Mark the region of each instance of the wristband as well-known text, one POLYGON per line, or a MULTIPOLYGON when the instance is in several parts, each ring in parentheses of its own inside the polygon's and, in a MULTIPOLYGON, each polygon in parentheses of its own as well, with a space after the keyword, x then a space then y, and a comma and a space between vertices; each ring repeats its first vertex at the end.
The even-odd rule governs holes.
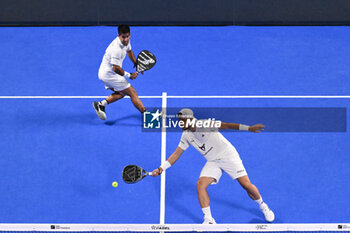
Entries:
POLYGON ((125 71, 124 72, 124 77, 129 78, 130 78, 131 74, 125 71))
POLYGON ((239 124, 239 130, 249 131, 249 128, 250 126, 242 124, 239 124))
POLYGON ((171 167, 171 166, 170 162, 166 161, 164 162, 163 162, 161 166, 159 167, 163 169, 163 171, 164 171, 170 167, 171 167))

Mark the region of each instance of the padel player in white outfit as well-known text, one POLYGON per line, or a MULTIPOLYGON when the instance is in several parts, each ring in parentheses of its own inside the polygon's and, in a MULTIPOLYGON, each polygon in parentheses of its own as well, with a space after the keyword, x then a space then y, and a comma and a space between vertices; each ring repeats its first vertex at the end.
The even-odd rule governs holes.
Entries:
POLYGON ((105 84, 105 88, 113 91, 113 93, 105 99, 101 101, 97 102, 93 102, 93 106, 96 112, 100 119, 106 120, 105 106, 118 100, 122 98, 126 95, 130 96, 132 102, 137 109, 142 113, 146 110, 143 104, 139 98, 135 89, 132 87, 127 79, 133 80, 138 76, 138 72, 130 73, 122 69, 122 64, 127 54, 136 67, 136 60, 130 44, 130 30, 129 26, 125 25, 120 25, 118 28, 118 35, 107 48, 104 55, 102 62, 100 66, 98 76, 101 81, 105 84))
POLYGON ((204 157, 207 161, 201 172, 200 177, 197 183, 197 189, 198 197, 204 216, 204 220, 203 224, 214 224, 216 223, 211 214, 210 207, 210 202, 208 193, 206 189, 211 184, 217 184, 224 170, 232 179, 236 179, 239 183, 247 192, 250 198, 258 203, 265 217, 266 221, 270 222, 274 221, 274 214, 263 200, 257 188, 250 181, 241 159, 235 148, 218 130, 221 129, 226 129, 245 130, 258 133, 265 127, 260 124, 250 126, 233 123, 221 123, 221 127, 217 128, 213 127, 209 128, 199 128, 195 126, 186 126, 187 121, 196 120, 191 109, 184 108, 178 114, 179 121, 184 121, 183 132, 180 143, 176 149, 163 164, 152 172, 152 176, 157 176, 176 162, 184 151, 191 145, 195 147, 204 157))

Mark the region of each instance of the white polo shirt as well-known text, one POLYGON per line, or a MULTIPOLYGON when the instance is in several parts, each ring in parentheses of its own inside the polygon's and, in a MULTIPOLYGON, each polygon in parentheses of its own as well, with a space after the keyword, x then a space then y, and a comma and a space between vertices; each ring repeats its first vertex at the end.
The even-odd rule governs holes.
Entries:
POLYGON ((115 65, 122 67, 122 64, 125 58, 128 51, 131 51, 131 45, 130 40, 127 46, 123 45, 120 40, 119 37, 116 37, 107 48, 104 55, 100 68, 99 73, 102 74, 106 74, 114 75, 117 73, 115 73, 112 68, 114 64, 115 65))
MULTIPOLYGON (((182 135, 180 142, 178 146, 182 149, 185 150, 191 145, 196 148, 196 150, 200 152, 208 161, 219 159, 231 159, 241 161, 238 153, 235 148, 218 130, 218 128, 208 128, 204 130, 197 130, 193 132, 189 130, 185 130, 182 135)), ((198 121, 203 121, 202 119, 198 121)))

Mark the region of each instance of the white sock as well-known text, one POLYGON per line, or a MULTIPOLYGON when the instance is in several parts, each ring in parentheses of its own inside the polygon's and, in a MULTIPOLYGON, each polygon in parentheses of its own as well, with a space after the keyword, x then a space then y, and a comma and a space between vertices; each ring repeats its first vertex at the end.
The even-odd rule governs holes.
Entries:
POLYGON ((106 99, 101 101, 100 102, 102 106, 107 106, 108 105, 108 101, 106 99))
POLYGON ((260 205, 263 203, 262 197, 259 198, 261 199, 253 200, 260 205))
POLYGON ((204 218, 211 219, 212 217, 211 213, 210 206, 203 208, 202 209, 204 216, 204 218))

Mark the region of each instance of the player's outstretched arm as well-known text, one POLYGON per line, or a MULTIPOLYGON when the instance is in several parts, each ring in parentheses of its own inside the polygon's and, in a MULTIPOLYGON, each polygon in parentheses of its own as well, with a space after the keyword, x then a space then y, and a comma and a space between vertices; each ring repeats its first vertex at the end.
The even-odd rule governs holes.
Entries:
POLYGON ((225 129, 242 130, 249 131, 253 132, 258 133, 264 130, 265 126, 261 124, 257 124, 252 126, 243 125, 243 124, 232 123, 228 123, 222 122, 221 125, 222 126, 218 129, 225 129))
POLYGON ((180 157, 184 151, 184 150, 179 147, 177 147, 175 151, 170 155, 165 163, 164 163, 158 168, 154 170, 153 169, 152 176, 157 176, 159 175, 165 170, 174 164, 180 157))
POLYGON ((221 129, 228 129, 239 130, 239 124, 235 123, 228 123, 222 122, 221 125, 222 126, 218 128, 221 129))

